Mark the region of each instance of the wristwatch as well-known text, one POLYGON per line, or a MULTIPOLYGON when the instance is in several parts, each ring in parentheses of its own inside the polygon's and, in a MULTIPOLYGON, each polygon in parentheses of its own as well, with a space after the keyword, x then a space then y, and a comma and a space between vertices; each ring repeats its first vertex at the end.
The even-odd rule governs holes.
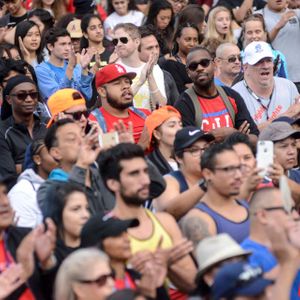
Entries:
POLYGON ((199 188, 203 190, 203 192, 207 192, 207 188, 205 178, 204 180, 203 178, 199 180, 198 183, 199 188))

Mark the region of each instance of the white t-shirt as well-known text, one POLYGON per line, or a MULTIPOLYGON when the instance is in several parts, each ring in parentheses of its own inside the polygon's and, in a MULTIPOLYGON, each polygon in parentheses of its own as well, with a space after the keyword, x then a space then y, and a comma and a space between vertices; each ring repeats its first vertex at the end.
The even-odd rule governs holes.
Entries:
POLYGON ((265 99, 259 96, 262 106, 259 102, 254 95, 249 92, 243 80, 234 85, 232 88, 239 93, 244 100, 248 110, 254 121, 257 125, 262 123, 268 120, 272 120, 277 118, 281 114, 285 112, 289 107, 295 103, 295 98, 298 94, 297 89, 294 83, 287 79, 278 77, 274 77, 274 87, 271 99, 265 99))
POLYGON ((114 12, 107 17, 104 22, 104 29, 105 35, 107 39, 111 40, 112 38, 110 35, 110 33, 117 24, 122 23, 131 23, 137 26, 141 26, 145 17, 143 13, 139 11, 134 10, 130 10, 127 15, 121 16, 114 12))

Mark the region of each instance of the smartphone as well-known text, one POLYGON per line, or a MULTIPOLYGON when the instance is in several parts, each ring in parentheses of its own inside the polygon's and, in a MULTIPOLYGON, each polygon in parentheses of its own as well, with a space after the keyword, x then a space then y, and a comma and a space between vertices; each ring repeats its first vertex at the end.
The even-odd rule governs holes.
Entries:
POLYGON ((263 169, 262 170, 259 174, 260 176, 264 177, 268 175, 268 169, 271 164, 273 164, 274 160, 274 145, 272 141, 258 141, 257 146, 257 155, 256 153, 257 168, 263 169))
POLYGON ((85 134, 88 134, 90 131, 92 127, 90 123, 88 122, 90 121, 88 121, 85 128, 85 134))
POLYGON ((111 132, 107 133, 101 134, 99 136, 99 143, 100 147, 105 147, 105 148, 114 146, 118 144, 119 142, 119 137, 117 132, 111 132))

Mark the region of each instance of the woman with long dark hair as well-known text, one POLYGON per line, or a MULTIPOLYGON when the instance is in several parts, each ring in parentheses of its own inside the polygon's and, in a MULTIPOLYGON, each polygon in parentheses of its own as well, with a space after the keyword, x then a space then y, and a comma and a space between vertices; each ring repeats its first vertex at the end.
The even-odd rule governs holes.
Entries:
POLYGON ((15 39, 15 44, 20 50, 21 55, 23 60, 29 63, 30 65, 35 66, 43 61, 43 58, 41 42, 41 36, 39 28, 37 24, 32 21, 26 20, 21 22, 16 26, 15 39))
POLYGON ((158 40, 160 46, 160 50, 162 55, 170 53, 172 48, 172 42, 174 27, 174 17, 172 7, 170 3, 165 0, 156 0, 151 3, 148 16, 147 18, 146 25, 151 24, 154 26, 157 31, 157 35, 156 36, 158 40))
POLYGON ((105 20, 104 25, 104 29, 106 38, 110 40, 112 39, 112 31, 115 26, 120 23, 132 23, 138 27, 142 25, 145 16, 142 12, 138 11, 134 0, 107 0, 108 7, 107 11, 109 16, 105 20))

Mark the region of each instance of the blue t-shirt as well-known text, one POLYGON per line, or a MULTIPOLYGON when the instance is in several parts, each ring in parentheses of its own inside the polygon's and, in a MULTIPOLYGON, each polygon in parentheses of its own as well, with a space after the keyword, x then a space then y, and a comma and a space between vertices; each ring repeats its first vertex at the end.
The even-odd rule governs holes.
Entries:
POLYGON ((300 184, 300 171, 298 170, 292 169, 288 171, 288 178, 294 181, 299 184, 300 184))
MULTIPOLYGON (((253 266, 257 266, 261 267, 264 272, 268 272, 277 266, 278 262, 274 255, 272 254, 268 248, 261 244, 254 241, 249 238, 247 238, 241 243, 241 247, 246 250, 252 250, 252 254, 248 257, 249 264, 253 266)), ((299 270, 294 280, 293 285, 291 291, 290 299, 293 300, 300 300, 300 293, 297 291, 300 291, 300 270, 299 270)))

